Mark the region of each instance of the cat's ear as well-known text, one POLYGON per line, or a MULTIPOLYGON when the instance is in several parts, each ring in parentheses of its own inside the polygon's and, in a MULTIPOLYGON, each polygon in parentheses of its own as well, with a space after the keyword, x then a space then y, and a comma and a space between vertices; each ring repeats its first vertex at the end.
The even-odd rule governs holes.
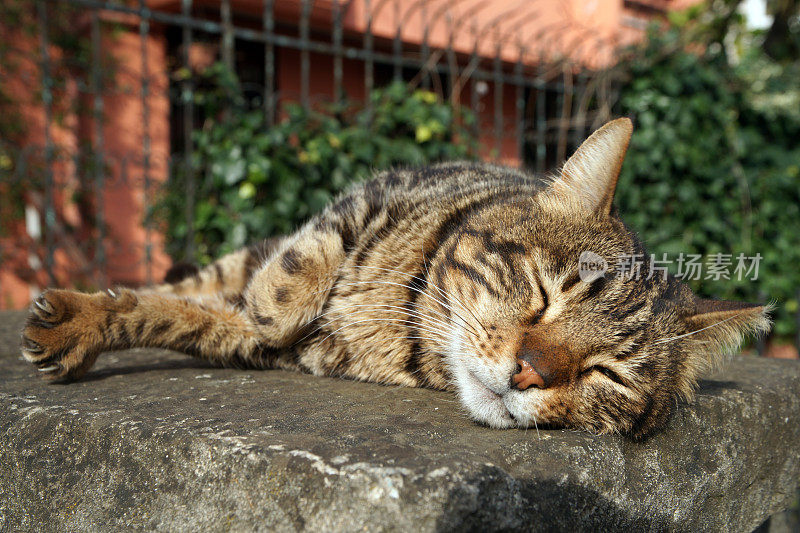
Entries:
POLYGON ((687 356, 683 364, 683 371, 676 373, 678 392, 685 400, 693 399, 697 380, 724 361, 724 356, 735 352, 747 334, 760 335, 769 331, 771 323, 768 313, 773 309, 770 305, 759 305, 729 301, 701 299, 690 293, 683 302, 680 314, 688 332, 681 335, 665 339, 661 342, 682 343, 687 356))
POLYGON ((700 349, 708 356, 728 350, 734 350, 739 347, 744 337, 749 334, 759 335, 769 331, 771 323, 769 316, 770 306, 720 300, 711 300, 694 297, 694 309, 684 319, 688 327, 689 332, 686 337, 689 341, 698 344, 700 349))
POLYGON ((554 194, 585 211, 607 215, 611 209, 617 181, 633 130, 632 123, 629 118, 620 118, 607 123, 591 135, 568 160, 563 167, 560 175, 551 185, 554 194))

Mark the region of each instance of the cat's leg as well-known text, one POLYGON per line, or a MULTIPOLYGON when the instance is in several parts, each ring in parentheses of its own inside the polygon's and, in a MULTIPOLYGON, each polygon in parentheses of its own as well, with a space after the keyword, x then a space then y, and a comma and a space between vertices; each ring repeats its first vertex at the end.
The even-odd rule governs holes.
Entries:
POLYGON ((179 282, 156 286, 152 290, 161 294, 174 294, 182 296, 218 295, 230 303, 247 309, 249 315, 257 325, 264 342, 271 346, 280 347, 289 345, 312 319, 319 314, 335 281, 338 269, 345 257, 344 238, 354 232, 353 222, 336 213, 327 213, 300 229, 294 236, 267 241, 258 247, 252 247, 230 254, 179 282))
MULTIPOLYGON (((35 301, 27 324, 23 332, 23 355, 48 377, 76 379, 89 369, 100 352, 135 347, 157 347, 177 350, 201 357, 218 364, 235 366, 297 368, 296 360, 282 347, 289 347, 308 323, 319 315, 337 278, 339 268, 345 257, 345 243, 352 241, 359 225, 365 218, 366 206, 356 203, 352 211, 334 207, 308 224, 292 237, 283 239, 269 259, 247 277, 245 290, 240 294, 241 282, 210 296, 180 296, 182 291, 197 293, 187 285, 169 289, 162 286, 135 292, 125 289, 103 293, 86 294, 67 290, 49 290, 35 301)), ((216 286, 211 278, 202 277, 199 285, 212 291, 216 286)), ((234 269, 246 264, 246 255, 230 263, 234 269)), ((349 206, 354 202, 342 201, 349 206)))
POLYGON ((346 257, 341 227, 329 224, 324 220, 305 226, 292 239, 285 242, 262 268, 253 273, 244 294, 244 306, 257 327, 264 342, 273 347, 289 346, 320 313, 337 278, 339 268, 346 257))
POLYGON ((265 240, 257 244, 236 251, 226 255, 201 269, 191 265, 179 264, 173 267, 167 274, 167 278, 164 283, 152 287, 153 291, 163 294, 173 294, 183 296, 221 295, 231 301, 236 301, 242 294, 253 272, 262 266, 269 258, 280 244, 284 238, 278 237, 265 240))
POLYGON ((136 347, 156 347, 177 350, 225 366, 268 368, 276 366, 280 353, 274 348, 265 347, 260 341, 257 328, 241 309, 226 303, 222 298, 185 298, 145 291, 135 292, 124 288, 113 291, 89 294, 65 290, 49 290, 34 301, 28 321, 23 331, 22 350, 24 357, 36 366, 42 375, 51 379, 77 379, 89 369, 101 352, 136 347))

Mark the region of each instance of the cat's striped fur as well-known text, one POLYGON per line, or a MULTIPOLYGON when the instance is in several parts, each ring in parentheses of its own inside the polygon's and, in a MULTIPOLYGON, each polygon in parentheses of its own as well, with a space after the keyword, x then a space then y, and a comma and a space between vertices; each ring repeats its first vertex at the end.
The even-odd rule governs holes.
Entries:
POLYGON ((690 398, 699 374, 723 348, 738 343, 745 331, 763 331, 769 326, 762 307, 698 300, 684 284, 670 277, 617 278, 610 274, 588 283, 578 277, 578 256, 589 249, 610 261, 623 254, 646 254, 643 246, 612 211, 613 192, 631 132, 630 122, 621 118, 593 134, 550 183, 509 168, 469 163, 452 163, 417 169, 387 171, 348 192, 292 235, 236 252, 178 281, 143 290, 115 289, 107 293, 86 294, 52 289, 36 300, 23 335, 23 354, 49 379, 75 379, 83 375, 102 351, 139 346, 171 348, 226 366, 287 369, 384 383, 454 390, 474 419, 495 427, 557 425, 643 437, 664 423, 676 397, 690 398))

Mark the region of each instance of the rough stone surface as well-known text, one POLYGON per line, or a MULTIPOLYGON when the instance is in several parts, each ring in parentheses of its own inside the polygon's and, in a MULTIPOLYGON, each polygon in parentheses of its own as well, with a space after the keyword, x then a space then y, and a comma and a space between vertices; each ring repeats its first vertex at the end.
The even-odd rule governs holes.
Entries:
POLYGON ((800 476, 800 364, 790 361, 738 358, 719 376, 703 382, 696 404, 679 407, 667 430, 642 445, 614 437, 559 430, 493 430, 472 424, 451 395, 434 391, 388 387, 274 371, 259 372, 216 369, 177 353, 139 349, 104 355, 83 381, 68 385, 44 384, 17 353, 21 314, 0 314, 0 531, 196 530, 219 531, 360 530, 629 530, 707 530, 750 531, 789 504, 800 476))

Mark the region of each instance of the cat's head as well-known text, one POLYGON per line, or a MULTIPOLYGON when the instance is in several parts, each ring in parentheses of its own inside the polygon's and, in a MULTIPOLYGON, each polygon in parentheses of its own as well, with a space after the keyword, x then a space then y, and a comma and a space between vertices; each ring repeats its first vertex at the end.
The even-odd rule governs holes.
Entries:
POLYGON ((677 398, 691 399, 698 378, 738 345, 746 333, 763 333, 770 327, 764 306, 700 299, 683 283, 657 269, 650 275, 650 260, 642 244, 611 208, 615 187, 632 131, 631 121, 619 118, 596 131, 575 153, 547 187, 527 202, 512 201, 482 211, 460 229, 447 253, 442 282, 453 296, 456 328, 446 359, 463 404, 475 419, 494 427, 549 425, 586 429, 598 433, 616 432, 642 439, 664 424, 677 398))

